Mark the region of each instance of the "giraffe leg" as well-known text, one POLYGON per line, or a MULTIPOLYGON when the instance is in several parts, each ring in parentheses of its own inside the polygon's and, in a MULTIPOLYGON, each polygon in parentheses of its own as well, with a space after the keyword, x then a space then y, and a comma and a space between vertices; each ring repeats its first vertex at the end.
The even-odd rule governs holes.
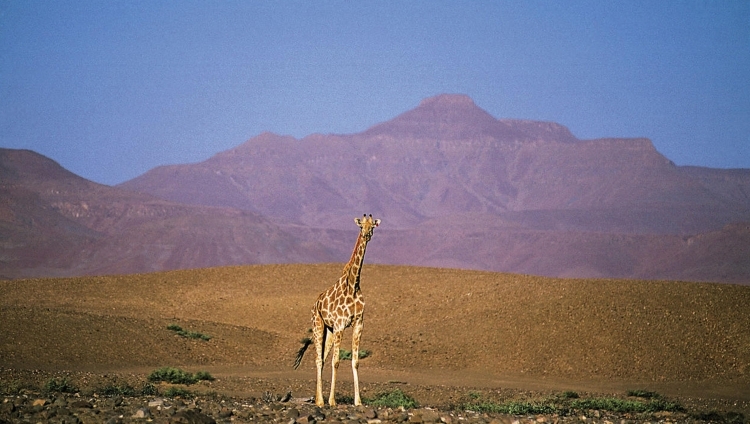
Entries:
POLYGON ((358 370, 360 340, 363 328, 363 321, 362 317, 358 317, 353 324, 352 349, 352 367, 354 391, 354 405, 357 406, 361 405, 361 401, 359 389, 358 370))
POLYGON ((313 321, 313 334, 316 353, 316 374, 317 378, 316 391, 316 395, 315 397, 317 406, 324 406, 323 390, 322 385, 322 375, 324 364, 324 345, 327 344, 326 337, 326 329, 321 318, 318 314, 313 321))
POLYGON ((324 348, 323 361, 324 365, 327 362, 329 354, 331 351, 334 338, 333 336, 332 338, 333 333, 331 328, 326 327, 325 332, 325 341, 324 348))
POLYGON ((332 373, 330 393, 329 400, 329 406, 336 406, 335 396, 335 392, 336 376, 340 360, 339 355, 340 343, 342 338, 343 332, 344 331, 333 332, 333 345, 331 351, 332 357, 332 373))

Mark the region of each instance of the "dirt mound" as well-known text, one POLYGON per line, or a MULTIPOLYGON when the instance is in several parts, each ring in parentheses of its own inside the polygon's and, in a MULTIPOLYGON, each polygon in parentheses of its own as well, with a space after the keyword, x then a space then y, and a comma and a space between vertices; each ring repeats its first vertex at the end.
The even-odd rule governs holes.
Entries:
MULTIPOLYGON (((750 286, 648 281, 558 279, 496 273, 427 268, 365 265, 361 278, 367 305, 362 347, 371 353, 360 364, 360 377, 365 385, 400 381, 430 386, 458 386, 604 391, 644 388, 678 396, 719 397, 750 401, 750 286)), ((306 388, 314 382, 314 357, 306 357, 299 371, 290 371, 295 352, 310 325, 309 314, 314 298, 338 278, 342 265, 279 265, 228 267, 136 275, 0 281, 0 356, 3 368, 90 372, 148 372, 163 365, 202 368, 225 378, 263 377, 301 381, 306 388), (182 337, 166 327, 172 324, 210 337, 209 341, 182 337)), ((344 365, 341 379, 351 378, 344 365)), ((348 334, 342 347, 348 347, 348 334)))

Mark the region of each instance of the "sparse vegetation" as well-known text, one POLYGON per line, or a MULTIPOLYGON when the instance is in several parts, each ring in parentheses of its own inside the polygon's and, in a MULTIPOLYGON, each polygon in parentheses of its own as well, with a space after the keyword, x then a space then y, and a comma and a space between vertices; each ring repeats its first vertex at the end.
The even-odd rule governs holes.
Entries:
POLYGON ((558 412, 556 405, 545 403, 540 403, 517 401, 504 402, 506 403, 482 402, 476 402, 464 405, 462 409, 470 410, 478 412, 489 413, 498 413, 516 415, 539 414, 550 414, 558 412))
POLYGON ((185 389, 177 387, 169 387, 163 394, 165 397, 174 398, 178 397, 183 398, 190 398, 195 397, 193 393, 185 389))
POLYGON ((4 381, 0 379, 0 394, 7 395, 16 395, 20 393, 22 389, 29 388, 25 384, 21 382, 16 380, 4 381))
POLYGON ((204 341, 208 341, 212 338, 205 334, 197 332, 189 331, 184 329, 180 326, 175 324, 170 324, 166 329, 173 331, 177 335, 187 338, 194 339, 199 339, 204 341))
POLYGON ((165 382, 173 384, 181 384, 188 385, 197 383, 199 381, 212 381, 215 379, 207 372, 203 371, 193 374, 174 367, 163 367, 154 371, 148 376, 148 380, 152 382, 165 382))
POLYGON ((682 411, 684 409, 677 403, 659 399, 654 399, 647 402, 620 399, 616 398, 593 398, 591 399, 581 399, 571 402, 570 407, 574 409, 587 410, 603 410, 621 413, 636 413, 665 411, 674 412, 682 411))
POLYGON ((417 408, 418 404, 416 400, 399 389, 396 389, 390 392, 385 392, 377 394, 375 397, 367 399, 363 399, 363 403, 372 406, 378 407, 397 408, 401 407, 409 409, 410 408, 417 408))
MULTIPOLYGON (((342 360, 351 360, 352 358, 352 352, 349 350, 344 349, 340 349, 339 352, 339 359, 342 360)), ((368 350, 364 349, 360 350, 359 349, 358 355, 359 359, 363 359, 369 356, 372 353, 368 350)))
POLYGON ((141 390, 141 394, 144 395, 154 395, 158 394, 158 390, 155 385, 149 382, 146 382, 143 386, 141 390))
POLYGON ((626 394, 631 397, 635 397, 651 399, 652 398, 656 399, 662 397, 657 393, 652 391, 642 390, 628 390, 626 394))
POLYGON ((78 389, 66 376, 61 378, 53 378, 47 381, 44 387, 44 391, 47 393, 74 393, 78 391, 78 389))
POLYGON ((104 396, 135 396, 137 393, 135 389, 131 386, 127 384, 117 385, 108 385, 96 391, 100 394, 104 396))
MULTIPOLYGON (((685 410, 680 404, 662 399, 657 393, 649 392, 649 401, 622 399, 613 397, 603 398, 587 398, 581 399, 578 393, 569 391, 555 397, 534 401, 511 401, 500 403, 489 401, 483 401, 474 393, 469 393, 469 402, 460 405, 460 409, 470 410, 478 412, 491 413, 499 413, 515 415, 538 414, 557 414, 564 415, 576 410, 598 410, 619 413, 650 413, 663 411, 678 412, 685 410)), ((628 396, 633 396, 629 390, 628 396)))

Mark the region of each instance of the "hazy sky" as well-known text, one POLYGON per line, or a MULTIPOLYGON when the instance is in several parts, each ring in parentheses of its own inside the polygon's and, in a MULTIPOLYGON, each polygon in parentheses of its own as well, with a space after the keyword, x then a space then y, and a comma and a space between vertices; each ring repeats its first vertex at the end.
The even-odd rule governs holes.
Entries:
POLYGON ((223 1, 0 0, 0 147, 31 149, 50 157, 78 175, 106 184, 122 183, 158 165, 201 161, 265 131, 302 137, 312 133, 356 133, 417 106, 422 99, 441 93, 465 93, 495 117, 555 121, 568 127, 579 138, 648 136, 660 152, 679 165, 750 168, 750 1, 431 1, 223 1))

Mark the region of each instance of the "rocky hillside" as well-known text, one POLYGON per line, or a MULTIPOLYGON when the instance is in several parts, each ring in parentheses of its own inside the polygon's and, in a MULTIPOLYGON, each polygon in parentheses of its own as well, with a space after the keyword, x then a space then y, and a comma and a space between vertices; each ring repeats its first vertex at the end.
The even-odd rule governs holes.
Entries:
POLYGON ((127 273, 209 266, 220 264, 268 263, 283 259, 294 262, 324 261, 333 259, 325 246, 314 243, 301 243, 288 233, 259 215, 235 209, 178 204, 122 189, 100 185, 76 176, 49 159, 29 151, 0 149, 0 278, 111 273, 127 273))
POLYGON ((599 276, 749 282, 750 276, 745 253, 750 246, 746 223, 750 221, 750 170, 722 170, 676 166, 657 151, 648 139, 577 140, 565 127, 554 123, 495 119, 466 96, 444 95, 424 100, 418 107, 356 135, 311 135, 300 140, 266 133, 198 164, 158 167, 121 186, 178 202, 216 206, 229 206, 258 213, 282 225, 293 223, 308 226, 314 240, 320 237, 344 258, 350 241, 316 234, 319 229, 350 229, 351 216, 364 211, 383 217, 387 248, 369 257, 376 262, 461 267, 560 276, 599 276))

